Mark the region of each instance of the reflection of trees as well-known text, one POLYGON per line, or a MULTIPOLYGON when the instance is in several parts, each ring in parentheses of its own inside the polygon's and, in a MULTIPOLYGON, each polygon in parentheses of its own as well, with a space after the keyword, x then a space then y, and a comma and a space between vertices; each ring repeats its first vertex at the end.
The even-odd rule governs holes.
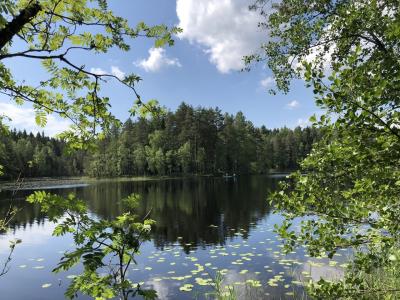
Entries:
MULTIPOLYGON (((191 246, 184 246, 188 248, 210 244, 223 244, 227 238, 231 237, 241 228, 245 237, 251 226, 270 212, 265 198, 269 191, 275 188, 277 180, 254 176, 252 177, 240 177, 237 181, 231 180, 226 181, 220 178, 199 178, 179 180, 173 180, 138 182, 119 182, 113 181, 97 183, 87 187, 52 191, 61 194, 72 192, 76 193, 79 198, 86 200, 91 211, 103 218, 113 218, 119 215, 122 211, 117 201, 132 193, 137 193, 141 195, 143 200, 140 209, 140 214, 144 215, 151 210, 151 218, 157 221, 152 234, 157 247, 162 247, 178 241, 184 245, 191 242, 191 246), (210 227, 215 224, 218 228, 210 227)), ((14 221, 13 226, 24 227, 38 222, 43 223, 45 216, 40 213, 38 206, 27 206, 23 200, 30 192, 23 191, 16 206, 23 207, 14 221)), ((7 201, 2 200, 0 210, 7 205, 7 201)))
POLYGON ((268 212, 265 197, 267 191, 259 186, 255 189, 248 189, 251 179, 244 178, 235 182, 225 182, 220 179, 211 179, 191 181, 182 181, 177 185, 168 186, 171 190, 165 194, 162 203, 158 197, 158 191, 148 195, 147 205, 153 208, 152 216, 157 222, 153 235, 157 246, 162 246, 166 243, 175 242, 180 235, 182 238, 181 243, 191 243, 195 246, 207 244, 223 244, 226 238, 232 236, 239 229, 249 230, 250 223, 256 222, 268 212), (209 227, 216 224, 218 228, 209 227))
MULTIPOLYGON (((32 205, 28 205, 25 201, 25 191, 19 191, 17 197, 12 202, 13 206, 18 210, 16 214, 11 221, 9 225, 11 232, 15 231, 19 229, 24 229, 33 225, 43 225, 45 221, 45 215, 41 213, 39 207, 32 205)), ((0 215, 4 215, 8 209, 11 203, 10 196, 11 198, 11 192, 4 192, 0 194, 0 215)))

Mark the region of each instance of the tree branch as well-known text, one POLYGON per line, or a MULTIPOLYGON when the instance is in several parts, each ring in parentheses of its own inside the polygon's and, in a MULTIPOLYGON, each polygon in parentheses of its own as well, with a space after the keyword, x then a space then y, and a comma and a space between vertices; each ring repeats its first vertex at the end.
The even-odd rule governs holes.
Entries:
POLYGON ((39 3, 35 1, 35 2, 29 5, 25 9, 21 10, 19 15, 13 18, 13 20, 6 24, 6 25, 0 32, 0 50, 2 50, 5 45, 10 42, 15 35, 29 22, 39 13, 42 8, 39 3))

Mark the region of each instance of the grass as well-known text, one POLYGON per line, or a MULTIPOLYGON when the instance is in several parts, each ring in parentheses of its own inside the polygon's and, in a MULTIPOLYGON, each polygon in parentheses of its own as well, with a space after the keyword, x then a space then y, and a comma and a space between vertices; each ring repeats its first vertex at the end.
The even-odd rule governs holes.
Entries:
POLYGON ((360 272, 356 275, 365 282, 365 291, 368 293, 364 293, 363 297, 366 299, 383 300, 400 300, 400 249, 396 254, 389 256, 390 264, 384 267, 380 268, 373 269, 371 273, 360 272))
POLYGON ((237 294, 233 285, 226 285, 224 284, 225 278, 225 276, 221 274, 222 273, 218 271, 214 277, 213 280, 213 291, 207 293, 206 296, 207 299, 224 300, 237 300, 238 298, 237 294))

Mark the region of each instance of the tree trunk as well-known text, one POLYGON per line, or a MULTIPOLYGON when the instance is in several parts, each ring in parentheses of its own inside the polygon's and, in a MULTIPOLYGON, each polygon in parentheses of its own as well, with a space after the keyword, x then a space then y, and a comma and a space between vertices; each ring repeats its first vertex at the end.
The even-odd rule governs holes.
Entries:
POLYGON ((13 20, 6 24, 4 28, 0 30, 0 50, 2 50, 5 45, 12 40, 13 37, 29 22, 37 15, 42 8, 38 2, 34 2, 22 10, 20 11, 19 15, 13 18, 13 20))

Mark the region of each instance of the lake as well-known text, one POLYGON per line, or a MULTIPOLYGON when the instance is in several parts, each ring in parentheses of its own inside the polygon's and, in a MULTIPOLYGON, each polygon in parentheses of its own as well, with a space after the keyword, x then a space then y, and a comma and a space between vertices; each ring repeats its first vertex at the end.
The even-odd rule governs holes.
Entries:
MULTIPOLYGON (((118 201, 132 193, 141 194, 140 214, 144 215, 151 210, 151 218, 157 222, 152 231, 152 241, 143 244, 137 263, 130 268, 129 277, 135 282, 156 290, 160 299, 207 299, 206 293, 212 290, 211 286, 203 284, 214 277, 218 269, 224 276, 224 284, 232 286, 240 299, 293 299, 293 295, 302 295, 304 282, 321 277, 336 278, 342 276, 348 253, 340 250, 331 261, 325 257, 309 258, 302 248, 285 256, 280 253, 282 242, 273 231, 274 224, 280 224, 282 216, 272 213, 267 201, 267 195, 276 189, 278 181, 282 179, 278 176, 241 176, 237 178, 196 178, 144 181, 140 182, 111 180, 91 183, 87 185, 57 187, 48 191, 64 195, 73 192, 86 201, 92 213, 101 218, 112 218, 122 213, 118 201), (187 283, 194 287, 186 291, 181 289, 187 283)), ((16 205, 21 208, 8 233, 0 236, 0 263, 8 256, 8 240, 18 238, 23 240, 15 249, 9 273, 0 278, 0 299, 14 300, 29 299, 64 299, 63 294, 72 276, 80 272, 80 265, 67 272, 55 274, 51 272, 65 251, 74 246, 70 237, 52 237, 54 227, 40 211, 38 207, 27 204, 24 198, 33 191, 24 190, 17 193, 16 205)), ((0 194, 0 211, 3 215, 8 208, 11 192, 3 190, 0 194)), ((78 299, 88 299, 81 295, 78 299)))

